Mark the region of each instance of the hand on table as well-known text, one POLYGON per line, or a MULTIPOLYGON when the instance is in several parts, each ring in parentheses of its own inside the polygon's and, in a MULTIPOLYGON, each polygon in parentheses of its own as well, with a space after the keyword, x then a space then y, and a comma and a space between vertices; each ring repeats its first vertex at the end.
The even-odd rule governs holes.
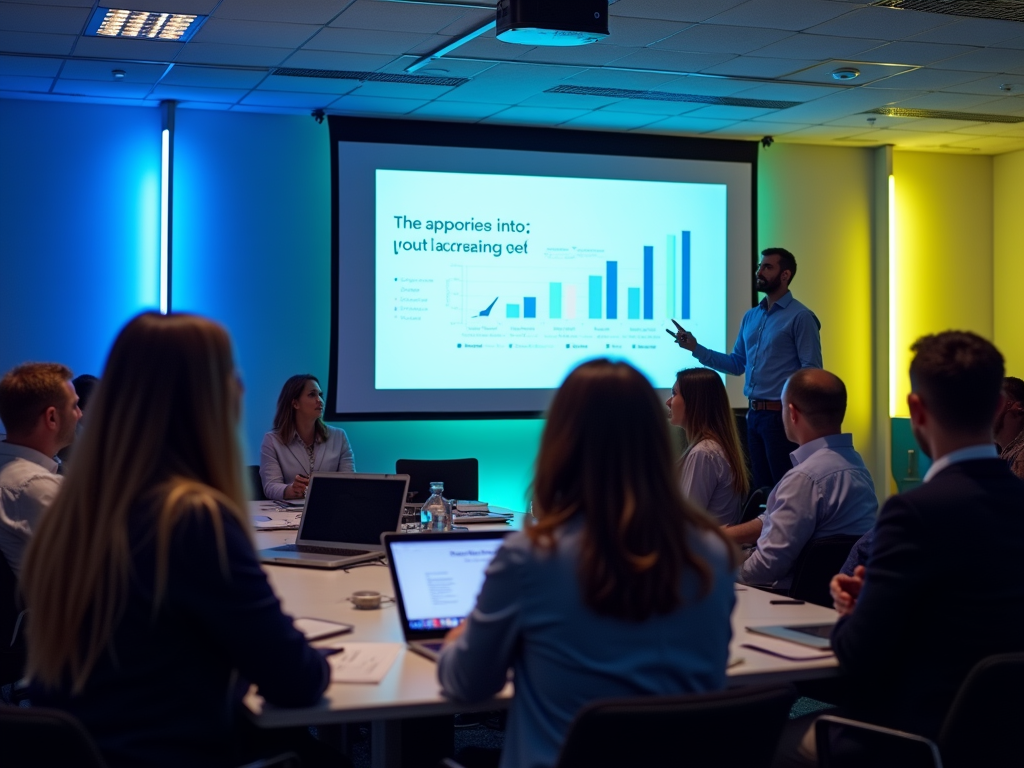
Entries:
POLYGON ((864 582, 865 567, 860 565, 855 568, 853 576, 838 574, 831 580, 830 589, 836 611, 842 616, 850 615, 855 608, 856 602, 864 582))
POLYGON ((295 476, 292 484, 288 485, 285 490, 285 499, 297 499, 304 498, 306 494, 306 490, 309 482, 309 478, 301 474, 295 476))
POLYGON ((691 351, 696 350, 697 342, 694 336, 683 328, 680 324, 673 319, 672 322, 676 327, 676 332, 670 329, 666 329, 666 333, 673 337, 678 345, 682 348, 691 351))

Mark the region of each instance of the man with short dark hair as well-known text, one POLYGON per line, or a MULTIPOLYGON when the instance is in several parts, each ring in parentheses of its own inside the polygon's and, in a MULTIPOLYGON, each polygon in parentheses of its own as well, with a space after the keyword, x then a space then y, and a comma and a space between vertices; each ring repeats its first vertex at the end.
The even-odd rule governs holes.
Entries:
POLYGON ((690 351, 701 364, 719 371, 735 375, 745 374, 744 393, 750 402, 747 417, 748 448, 754 487, 774 487, 791 467, 789 456, 797 447, 786 435, 783 425, 781 394, 786 378, 802 368, 822 368, 819 321, 812 311, 794 298, 788 289, 797 269, 795 257, 787 249, 774 247, 763 250, 756 275, 757 290, 766 294, 760 303, 745 313, 732 353, 727 354, 710 350, 698 344, 696 338, 676 322, 676 331, 668 330, 680 347, 690 351))
POLYGON ((53 458, 60 449, 72 442, 80 415, 77 395, 71 382, 72 372, 63 365, 48 363, 28 363, 12 369, 0 381, 0 417, 7 431, 6 441, 0 442, 0 552, 16 576, 19 572, 24 551, 41 514, 52 502, 60 487, 61 477, 57 474, 58 462, 53 458))
POLYGON ((851 434, 841 432, 847 401, 846 387, 837 376, 825 370, 806 368, 791 375, 782 389, 783 421, 787 436, 800 446, 791 454, 792 466, 769 495, 765 513, 758 518, 724 530, 739 544, 757 544, 741 567, 740 578, 745 583, 787 588, 791 585, 793 566, 806 545, 812 540, 835 535, 862 535, 874 525, 877 500, 872 479, 861 457, 854 449, 851 434))
POLYGON ((832 634, 832 647, 854 690, 847 709, 853 717, 935 738, 956 692, 972 666, 992 654, 1024 651, 1024 589, 1019 564, 1024 545, 1024 482, 1012 474, 993 444, 993 421, 1001 401, 1004 370, 1002 356, 991 343, 972 333, 951 331, 921 338, 912 347, 915 355, 910 367, 911 392, 908 396, 911 424, 917 442, 933 462, 919 487, 888 499, 879 515, 869 562, 856 568, 853 576, 837 575, 832 582, 832 593, 840 618, 832 634))
POLYGON ((994 427, 995 442, 1000 452, 1000 457, 1007 462, 1012 472, 1018 477, 1024 479, 1024 381, 1019 378, 1006 376, 1003 385, 1003 403, 998 411, 994 427))

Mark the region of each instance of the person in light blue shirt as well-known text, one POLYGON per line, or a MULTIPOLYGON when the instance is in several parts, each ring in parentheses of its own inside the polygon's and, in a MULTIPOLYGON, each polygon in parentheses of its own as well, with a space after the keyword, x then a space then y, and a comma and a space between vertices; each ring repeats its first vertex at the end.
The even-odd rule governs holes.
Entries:
POLYGON ((781 394, 784 383, 791 374, 803 368, 822 368, 820 322, 811 310, 795 299, 788 289, 796 273, 796 259, 785 248, 766 248, 763 253, 756 275, 757 290, 766 294, 760 303, 746 312, 732 352, 728 354, 710 350, 698 344, 696 338, 677 323, 673 335, 681 348, 689 350, 702 365, 733 375, 745 375, 744 393, 750 403, 747 418, 748 446, 754 488, 774 487, 790 467, 789 454, 798 447, 788 439, 783 428, 781 394))
POLYGON ((877 499, 872 478, 862 459, 853 446, 852 435, 840 432, 847 399, 844 383, 833 374, 823 370, 803 369, 789 378, 782 392, 784 426, 787 435, 800 445, 791 455, 793 465, 768 497, 765 513, 756 519, 726 530, 737 543, 756 545, 741 568, 740 579, 747 583, 786 589, 791 585, 793 566, 807 543, 815 539, 837 535, 863 535, 873 527, 877 508, 877 499))
POLYGON ((731 629, 730 617, 734 604, 734 549, 711 518, 683 499, 679 491, 663 407, 645 377, 626 363, 599 360, 585 363, 570 374, 552 402, 541 443, 533 486, 536 524, 507 538, 491 563, 475 607, 465 622, 449 634, 438 664, 438 677, 445 694, 462 701, 482 701, 503 689, 512 668, 515 687, 501 760, 503 768, 547 768, 554 765, 569 725, 581 708, 599 698, 707 692, 724 688, 731 629))

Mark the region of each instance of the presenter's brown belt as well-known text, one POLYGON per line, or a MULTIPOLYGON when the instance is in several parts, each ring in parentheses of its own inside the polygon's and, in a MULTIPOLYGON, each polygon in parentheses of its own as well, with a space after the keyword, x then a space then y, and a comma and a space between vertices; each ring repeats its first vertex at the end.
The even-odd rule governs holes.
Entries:
POLYGON ((763 400, 750 399, 749 404, 750 410, 756 410, 782 411, 782 405, 781 401, 775 400, 763 400))

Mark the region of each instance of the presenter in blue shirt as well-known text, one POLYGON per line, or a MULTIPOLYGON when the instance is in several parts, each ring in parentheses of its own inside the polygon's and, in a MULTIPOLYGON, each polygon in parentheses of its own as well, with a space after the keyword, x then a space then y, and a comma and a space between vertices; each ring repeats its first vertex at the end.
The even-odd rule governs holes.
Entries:
POLYGON ((669 330, 680 347, 690 351, 702 365, 733 375, 745 375, 744 393, 750 403, 747 418, 748 445, 754 487, 774 487, 791 467, 790 453, 798 447, 788 439, 783 428, 781 394, 784 383, 791 374, 803 368, 823 368, 819 331, 820 323, 812 311, 795 299, 788 288, 797 270, 795 257, 785 248, 772 247, 762 251, 756 278, 757 290, 766 294, 759 304, 745 312, 732 353, 727 354, 710 350, 700 345, 692 334, 677 323, 675 331, 669 330))

